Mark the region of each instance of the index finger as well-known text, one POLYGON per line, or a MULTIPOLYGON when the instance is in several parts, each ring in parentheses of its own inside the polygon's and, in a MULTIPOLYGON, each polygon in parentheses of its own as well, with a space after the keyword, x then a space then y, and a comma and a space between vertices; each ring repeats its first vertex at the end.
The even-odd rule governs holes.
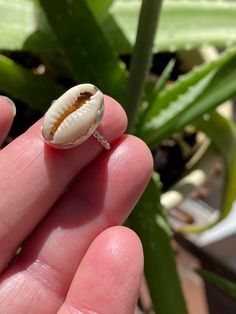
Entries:
MULTIPOLYGON (((101 145, 92 137, 78 147, 70 150, 60 150, 54 149, 45 145, 41 136, 41 122, 39 121, 25 133, 2 150, 0 154, 0 171, 1 175, 0 188, 1 193, 0 204, 0 270, 2 270, 13 254, 18 246, 38 223, 66 188, 69 183, 80 170, 98 156, 103 149, 101 145)), ((105 113, 102 121, 98 128, 100 133, 111 142, 122 135, 126 128, 127 124, 126 116, 121 106, 114 100, 106 95, 105 100, 105 113)))

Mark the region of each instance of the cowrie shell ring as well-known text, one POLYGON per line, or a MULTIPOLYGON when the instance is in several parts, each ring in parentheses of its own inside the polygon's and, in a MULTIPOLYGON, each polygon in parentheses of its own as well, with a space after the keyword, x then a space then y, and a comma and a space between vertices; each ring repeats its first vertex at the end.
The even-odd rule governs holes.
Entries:
POLYGON ((91 84, 81 84, 71 88, 56 100, 52 104, 44 116, 42 126, 42 135, 45 142, 51 146, 62 149, 72 148, 84 142, 92 135, 103 145, 105 149, 110 149, 110 145, 108 142, 96 129, 102 119, 104 111, 104 95, 97 87, 91 84))

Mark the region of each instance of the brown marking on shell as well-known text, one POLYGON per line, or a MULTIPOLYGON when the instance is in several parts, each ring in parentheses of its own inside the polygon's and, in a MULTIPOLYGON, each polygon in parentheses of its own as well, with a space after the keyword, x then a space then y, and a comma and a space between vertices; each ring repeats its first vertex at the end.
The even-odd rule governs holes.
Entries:
POLYGON ((72 104, 57 120, 53 127, 51 128, 50 133, 53 136, 64 119, 68 116, 73 112, 80 108, 81 107, 85 104, 87 100, 89 100, 92 94, 87 92, 81 93, 81 96, 78 97, 75 103, 72 104))

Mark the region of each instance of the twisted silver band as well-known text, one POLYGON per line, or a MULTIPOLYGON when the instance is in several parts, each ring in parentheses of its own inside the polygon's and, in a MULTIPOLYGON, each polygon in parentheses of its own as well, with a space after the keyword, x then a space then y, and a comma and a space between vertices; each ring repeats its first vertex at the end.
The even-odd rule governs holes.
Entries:
POLYGON ((103 135, 101 135, 96 129, 93 133, 93 135, 102 146, 107 150, 109 150, 111 147, 109 142, 105 139, 103 135))

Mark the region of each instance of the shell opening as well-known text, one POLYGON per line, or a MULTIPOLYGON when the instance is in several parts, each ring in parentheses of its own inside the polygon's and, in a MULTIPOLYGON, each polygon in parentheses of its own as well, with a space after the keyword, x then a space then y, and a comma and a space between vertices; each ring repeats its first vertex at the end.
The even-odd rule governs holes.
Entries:
POLYGON ((90 99, 93 94, 89 92, 82 92, 81 91, 80 96, 78 96, 76 101, 70 106, 68 108, 57 120, 53 126, 50 131, 50 135, 53 136, 56 132, 58 128, 65 118, 75 111, 80 108, 90 99))

